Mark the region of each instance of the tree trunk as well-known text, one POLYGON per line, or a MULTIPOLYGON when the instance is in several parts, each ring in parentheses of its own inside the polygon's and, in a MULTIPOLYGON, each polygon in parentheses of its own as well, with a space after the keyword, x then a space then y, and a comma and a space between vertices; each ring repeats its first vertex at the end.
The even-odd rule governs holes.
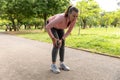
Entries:
POLYGON ((83 19, 83 29, 85 29, 87 25, 87 23, 86 19, 83 19))
POLYGON ((43 26, 45 32, 47 30, 45 29, 47 18, 47 14, 45 12, 44 17, 44 26, 43 24, 44 28, 43 26))
POLYGON ((24 28, 26 31, 27 27, 27 26, 28 25, 24 24, 24 28))
POLYGON ((13 18, 11 18, 12 26, 12 27, 14 30, 15 32, 17 30, 15 24, 15 22, 13 18))
POLYGON ((79 28, 78 35, 80 35, 80 25, 79 28))

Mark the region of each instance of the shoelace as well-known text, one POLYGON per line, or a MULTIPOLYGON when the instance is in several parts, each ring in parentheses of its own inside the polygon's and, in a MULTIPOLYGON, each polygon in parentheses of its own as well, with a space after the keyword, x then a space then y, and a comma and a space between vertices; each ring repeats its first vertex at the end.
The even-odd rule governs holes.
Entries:
POLYGON ((61 64, 62 67, 66 68, 65 64, 61 64))
POLYGON ((57 69, 56 65, 53 65, 54 68, 57 69))

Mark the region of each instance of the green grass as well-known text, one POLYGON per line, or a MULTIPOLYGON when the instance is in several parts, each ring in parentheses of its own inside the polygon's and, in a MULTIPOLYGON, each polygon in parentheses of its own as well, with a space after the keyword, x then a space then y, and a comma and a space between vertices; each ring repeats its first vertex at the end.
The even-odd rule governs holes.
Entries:
POLYGON ((6 30, 0 29, 0 32, 4 32, 6 30))
POLYGON ((109 29, 103 28, 93 28, 89 29, 85 30, 87 29, 83 30, 81 30, 81 35, 78 36, 75 31, 77 30, 75 30, 73 31, 71 36, 69 37, 68 37, 67 41, 68 39, 67 43, 69 46, 77 48, 83 48, 88 49, 94 52, 101 52, 106 54, 120 56, 120 29, 118 28, 107 28, 109 29), (73 39, 74 37, 74 41, 73 39))
MULTIPOLYGON (((72 47, 75 48, 86 49, 93 52, 100 52, 106 54, 117 56, 120 56, 120 28, 98 28, 82 29, 80 31, 80 35, 78 35, 78 27, 75 27, 70 36, 67 37, 66 42, 66 46, 72 47)), ((31 39, 40 41, 47 42, 51 43, 51 41, 47 33, 45 32, 38 32, 36 33, 31 33, 23 34, 19 34, 19 36, 20 36, 31 39)))

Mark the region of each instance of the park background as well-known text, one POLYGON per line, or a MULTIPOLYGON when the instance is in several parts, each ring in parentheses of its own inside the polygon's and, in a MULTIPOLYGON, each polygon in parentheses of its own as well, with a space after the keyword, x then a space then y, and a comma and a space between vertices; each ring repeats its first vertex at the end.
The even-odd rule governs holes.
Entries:
MULTIPOLYGON (((78 49, 89 51, 96 53, 105 54, 109 55, 114 56, 120 57, 120 11, 119 7, 120 3, 120 1, 119 0, 115 0, 118 7, 118 9, 111 11, 107 11, 101 8, 101 7, 96 0, 82 0, 78 1, 74 0, 70 1, 71 0, 0 0, 0 32, 6 32, 4 33, 14 34, 23 37, 31 39, 40 41, 52 43, 48 35, 45 30, 45 28, 46 20, 51 16, 55 14, 62 13, 65 11, 68 6, 72 4, 74 5, 73 2, 76 1, 75 5, 79 10, 80 11, 77 22, 74 29, 73 30, 70 35, 66 40, 66 46, 78 49)), ((109 4, 109 0, 105 0, 108 1, 109 4)), ((108 5, 106 4, 105 4, 106 6, 108 5)))

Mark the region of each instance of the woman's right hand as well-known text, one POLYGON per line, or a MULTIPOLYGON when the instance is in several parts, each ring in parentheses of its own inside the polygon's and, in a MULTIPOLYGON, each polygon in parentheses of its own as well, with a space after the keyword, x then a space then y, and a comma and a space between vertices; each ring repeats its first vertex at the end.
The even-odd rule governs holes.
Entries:
POLYGON ((56 38, 52 38, 53 44, 55 47, 60 48, 62 44, 62 40, 60 40, 56 38))
POLYGON ((52 38, 53 44, 56 48, 57 47, 57 43, 58 39, 56 38, 52 38))

